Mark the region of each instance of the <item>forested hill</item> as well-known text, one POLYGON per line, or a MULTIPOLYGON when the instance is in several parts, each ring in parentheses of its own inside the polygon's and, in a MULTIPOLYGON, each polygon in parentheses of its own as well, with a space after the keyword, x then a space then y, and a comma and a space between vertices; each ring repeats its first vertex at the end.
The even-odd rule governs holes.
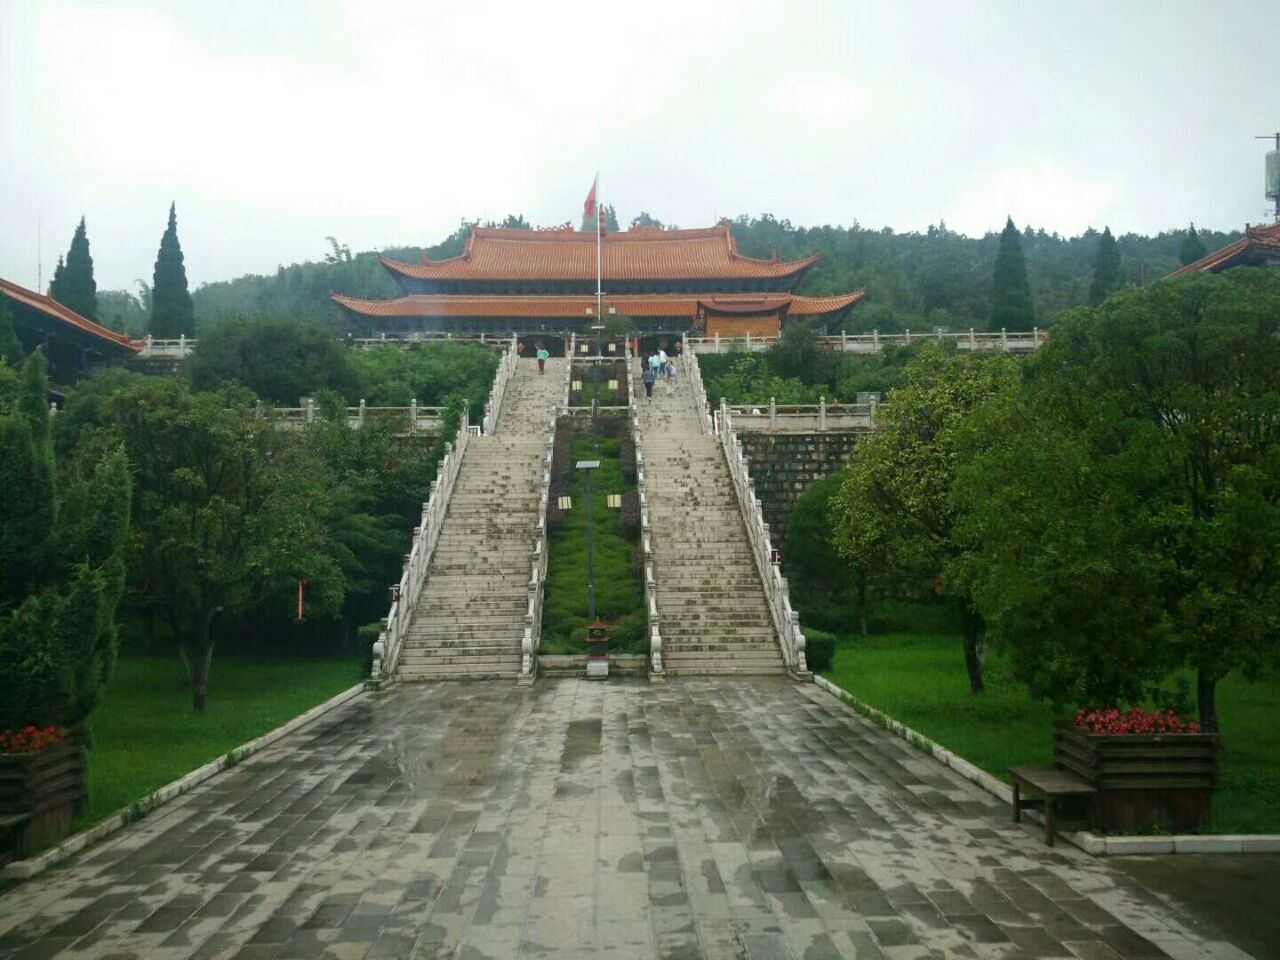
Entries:
MULTIPOLYGON (((958 330, 988 327, 993 266, 999 239, 998 232, 974 239, 938 226, 919 234, 851 227, 795 227, 788 221, 766 215, 756 218, 738 217, 733 230, 743 255, 794 259, 816 252, 824 258, 807 276, 798 292, 819 295, 868 287, 868 300, 849 315, 849 330, 949 327, 958 330)), ((371 299, 393 298, 397 291, 373 251, 354 254, 333 240, 323 261, 281 266, 274 275, 254 275, 204 285, 194 292, 197 323, 203 328, 233 316, 289 316, 327 324, 340 323, 329 300, 330 292, 371 299)), ((1070 239, 1027 227, 1021 237, 1035 303, 1037 323, 1046 327, 1065 309, 1086 304, 1100 234, 1092 230, 1070 239)), ((1127 233, 1116 238, 1126 277, 1131 284, 1150 283, 1177 268, 1185 230, 1174 230, 1151 237, 1127 233)), ((442 242, 425 250, 435 259, 460 254, 469 229, 465 224, 442 242)), ((1240 238, 1240 233, 1199 230, 1205 248, 1211 251, 1240 238)), ((382 251, 393 258, 413 263, 421 258, 424 247, 403 247, 382 251)), ((522 218, 510 217, 504 225, 525 224, 522 218)))

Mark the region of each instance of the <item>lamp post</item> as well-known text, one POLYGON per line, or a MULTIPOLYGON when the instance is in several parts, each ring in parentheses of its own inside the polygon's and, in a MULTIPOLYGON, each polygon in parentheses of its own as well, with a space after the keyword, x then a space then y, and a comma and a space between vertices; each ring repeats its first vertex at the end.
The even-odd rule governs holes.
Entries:
POLYGON ((588 532, 587 567, 588 587, 588 620, 594 622, 596 618, 593 559, 593 515, 592 472, 600 466, 600 460, 580 460, 575 465, 575 469, 586 471, 586 493, 588 532))

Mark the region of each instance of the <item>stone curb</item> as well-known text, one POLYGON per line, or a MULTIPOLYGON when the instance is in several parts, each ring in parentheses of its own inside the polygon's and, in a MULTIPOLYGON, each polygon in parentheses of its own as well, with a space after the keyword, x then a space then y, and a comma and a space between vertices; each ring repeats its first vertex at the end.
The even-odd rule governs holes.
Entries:
MULTIPOLYGON (((42 873, 50 867, 117 832, 156 808, 181 795, 225 769, 227 765, 227 755, 223 755, 138 800, 132 805, 85 831, 75 834, 56 847, 50 849, 35 857, 9 863, 0 869, 0 880, 24 880, 42 873)), ((362 681, 280 726, 230 751, 236 763, 264 749, 283 737, 365 692, 365 685, 362 681)))
MULTIPOLYGON (((1086 853, 1096 856, 1156 854, 1227 854, 1280 853, 1280 834, 1229 835, 1115 836, 1103 836, 1087 831, 1057 834, 1086 853)), ((825 692, 915 746, 1005 803, 1012 805, 1012 791, 1010 786, 888 715, 816 674, 813 681, 825 692)), ((1036 810, 1024 811, 1025 818, 1042 823, 1042 818, 1036 810)))

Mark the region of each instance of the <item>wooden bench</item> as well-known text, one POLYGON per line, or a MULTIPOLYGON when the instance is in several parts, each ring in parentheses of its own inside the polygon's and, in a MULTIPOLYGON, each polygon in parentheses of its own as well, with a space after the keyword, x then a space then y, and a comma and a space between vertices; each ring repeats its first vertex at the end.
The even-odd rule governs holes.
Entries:
POLYGON ((1056 767, 1023 765, 1006 768, 1013 784, 1013 822, 1021 823, 1021 810, 1030 807, 1043 806, 1047 846, 1053 846, 1055 834, 1054 802, 1058 797, 1083 796, 1090 798, 1087 804, 1090 830, 1093 825, 1093 797, 1097 792, 1096 788, 1086 780, 1069 771, 1056 767), (1039 793, 1042 799, 1023 799, 1021 793, 1024 788, 1039 793))

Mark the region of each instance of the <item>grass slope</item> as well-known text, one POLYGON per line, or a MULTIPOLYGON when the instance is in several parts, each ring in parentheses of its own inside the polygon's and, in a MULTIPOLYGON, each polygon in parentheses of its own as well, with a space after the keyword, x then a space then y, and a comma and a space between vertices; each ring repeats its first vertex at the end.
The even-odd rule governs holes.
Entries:
MULTIPOLYGON (((988 659, 989 689, 981 698, 970 695, 958 636, 891 634, 842 644, 837 650, 834 667, 826 676, 829 680, 996 776, 1005 778, 1004 767, 1016 763, 1052 763, 1051 723, 1057 714, 1050 705, 1031 700, 1022 686, 999 681, 1004 671, 1003 659, 995 654, 988 659)), ((1232 675, 1220 685, 1219 706, 1223 734, 1222 783, 1214 798, 1212 833, 1280 833, 1280 805, 1273 800, 1280 792, 1280 713, 1275 706, 1280 697, 1280 681, 1250 682, 1232 675)))
POLYGON ((88 808, 76 823, 77 829, 88 827, 178 777, 275 728, 360 681, 360 658, 267 661, 214 657, 207 714, 202 717, 192 713, 188 680, 178 658, 122 656, 101 706, 90 721, 95 744, 90 760, 88 808))

